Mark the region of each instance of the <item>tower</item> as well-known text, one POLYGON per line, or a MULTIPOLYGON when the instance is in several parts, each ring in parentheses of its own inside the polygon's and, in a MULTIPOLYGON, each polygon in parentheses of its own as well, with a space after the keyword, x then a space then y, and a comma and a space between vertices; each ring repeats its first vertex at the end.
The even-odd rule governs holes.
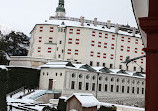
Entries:
POLYGON ((65 15, 64 0, 59 0, 58 7, 56 9, 56 16, 60 17, 64 17, 65 15))

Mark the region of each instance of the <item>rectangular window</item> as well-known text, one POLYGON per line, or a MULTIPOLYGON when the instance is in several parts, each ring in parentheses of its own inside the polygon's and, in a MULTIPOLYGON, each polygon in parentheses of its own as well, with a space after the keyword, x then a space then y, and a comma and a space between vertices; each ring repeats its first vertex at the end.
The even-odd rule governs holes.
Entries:
POLYGON ((93 66, 93 61, 90 61, 90 66, 93 66))
POLYGON ((116 92, 119 92, 119 85, 117 85, 116 90, 116 92))
POLYGON ((62 41, 59 41, 59 44, 62 44, 62 41))
POLYGON ((98 42, 98 47, 101 47, 101 42, 98 42))
POLYGON ((106 53, 103 53, 103 58, 106 58, 106 53))
POLYGON ((49 37, 49 43, 52 43, 53 39, 52 37, 49 37))
POLYGON ((71 84, 71 89, 74 89, 75 87, 75 81, 72 81, 71 84))
POLYGON ((89 90, 89 83, 86 83, 86 90, 89 90))
POLYGON ((75 50, 75 55, 78 55, 78 50, 75 50))
POLYGON ((144 50, 142 48, 141 54, 144 54, 144 50))
POLYGON ((38 47, 38 52, 41 52, 41 47, 38 47))
POLYGON ((99 84, 99 91, 101 91, 102 84, 99 84))
POLYGON ((134 87, 132 87, 132 93, 134 93, 134 87))
POLYGON ((111 53, 110 59, 114 59, 114 55, 112 54, 111 53))
POLYGON ((72 38, 69 38, 68 40, 68 44, 72 44, 72 38))
POLYGON ((43 31, 43 27, 41 25, 40 30, 41 33, 43 31))
POLYGON ((127 47, 127 52, 130 52, 130 47, 127 47))
POLYGON ((69 29, 69 34, 73 34, 73 29, 69 29))
POLYGON ((115 35, 112 35, 112 40, 115 40, 115 35))
POLYGON ((138 49, 139 48, 135 48, 135 53, 137 53, 138 49))
POLYGON ((54 28, 52 27, 50 27, 50 32, 53 32, 54 30, 54 28))
POLYGON ((109 85, 105 84, 105 91, 107 91, 108 86, 109 85))
POLYGON ((39 37, 39 42, 42 42, 42 37, 39 37))
POLYGON ((94 52, 92 50, 90 53, 91 58, 92 57, 94 56, 94 52))
POLYGON ((82 82, 79 82, 79 90, 82 90, 82 82))
POLYGON ((95 41, 91 41, 91 46, 94 46, 95 45, 95 41))
POLYGON ((113 85, 111 85, 111 92, 113 92, 113 85))
POLYGON ((137 88, 137 94, 139 94, 139 88, 137 88))
POLYGON ((100 52, 98 52, 97 55, 98 58, 100 58, 100 52))
POLYGON ((107 39, 108 38, 108 34, 105 34, 105 38, 107 39))
POLYGON ((124 37, 121 37, 121 41, 124 41, 124 37))
POLYGON ((124 60, 123 59, 123 56, 120 56, 120 61, 124 60))
POLYGON ((138 39, 135 39, 135 44, 138 44, 138 39))
POLYGON ((136 67, 134 67, 134 71, 136 71, 136 67))
POLYGON ((67 54, 71 54, 71 49, 68 49, 68 50, 67 54))
POLYGON ((122 86, 122 93, 124 93, 124 86, 122 86))
POLYGON ((122 65, 119 65, 119 69, 122 69, 122 65))
POLYGON ((102 33, 100 31, 99 33, 99 37, 102 37, 102 33))
POLYGON ((121 51, 125 50, 124 49, 124 46, 121 46, 121 51))
POLYGON ((112 69, 113 68, 113 64, 110 64, 110 68, 112 69))
POLYGON ((80 34, 80 29, 77 29, 76 34, 80 34))
POLYGON ((92 91, 95 91, 95 83, 92 83, 92 91))
POLYGON ((104 48, 107 48, 107 43, 104 43, 104 48))
POLYGON ((79 44, 79 39, 76 39, 76 44, 79 44))
POLYGON ((111 44, 111 49, 114 49, 114 44, 111 44))
POLYGON ((143 64, 143 60, 145 59, 141 59, 141 64, 143 64))
POLYGON ((97 66, 99 66, 99 64, 101 63, 97 62, 97 66))
POLYGON ((131 39, 132 38, 128 38, 128 43, 130 43, 131 39))
POLYGON ((129 85, 127 88, 127 93, 129 93, 129 85))
POLYGON ((105 63, 103 63, 103 67, 105 67, 105 63))
POLYGON ((144 88, 142 88, 142 94, 144 94, 144 88))
POLYGON ((51 53, 52 50, 49 46, 48 49, 48 53, 51 53))
POLYGON ((95 31, 92 31, 92 36, 95 36, 95 31))

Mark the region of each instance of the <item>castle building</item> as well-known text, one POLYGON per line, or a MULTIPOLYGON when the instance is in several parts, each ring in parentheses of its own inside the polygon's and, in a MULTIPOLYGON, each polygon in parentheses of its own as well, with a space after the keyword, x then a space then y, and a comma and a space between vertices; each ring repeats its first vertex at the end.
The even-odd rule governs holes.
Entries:
POLYGON ((145 74, 128 71, 126 71, 118 69, 110 69, 103 67, 92 67, 86 64, 73 64, 70 62, 51 62, 41 66, 40 79, 39 88, 43 90, 52 90, 56 92, 61 93, 62 96, 69 96, 73 94, 74 93, 90 93, 94 95, 99 101, 105 102, 122 104, 122 103, 130 105, 139 104, 139 105, 144 104, 145 86, 145 74))
POLYGON ((127 56, 130 56, 130 58, 133 58, 145 55, 144 51, 142 50, 144 47, 139 31, 135 27, 131 27, 128 25, 113 24, 109 19, 107 22, 101 22, 94 18, 94 20, 87 20, 83 17, 79 18, 66 17, 65 15, 64 0, 59 0, 59 5, 56 9, 56 16, 50 16, 49 21, 45 21, 45 23, 41 24, 36 24, 31 33, 30 47, 28 56, 36 58, 48 58, 53 60, 78 62, 90 65, 91 66, 104 66, 109 68, 129 70, 132 71, 141 71, 141 66, 144 70, 145 73, 145 66, 146 62, 145 58, 140 59, 135 61, 131 63, 127 66, 121 62, 125 61, 127 56))
POLYGON ((127 57, 134 58, 139 57, 145 55, 143 50, 144 46, 138 29, 134 27, 130 27, 129 25, 114 24, 109 20, 105 22, 98 21, 96 17, 94 20, 88 20, 83 17, 79 18, 67 17, 65 16, 66 12, 64 6, 64 0, 59 0, 58 8, 57 6, 56 11, 56 16, 50 16, 49 20, 44 22, 40 24, 36 24, 30 33, 31 35, 29 52, 27 57, 11 57, 10 65, 15 65, 33 67, 37 67, 41 66, 39 89, 49 90, 53 90, 61 92, 61 95, 69 96, 73 93, 91 93, 97 97, 101 101, 116 103, 123 102, 123 103, 134 104, 138 102, 140 103, 144 101, 145 83, 145 76, 137 72, 146 72, 146 59, 144 58, 139 59, 132 62, 127 65, 121 62, 126 60, 127 57))

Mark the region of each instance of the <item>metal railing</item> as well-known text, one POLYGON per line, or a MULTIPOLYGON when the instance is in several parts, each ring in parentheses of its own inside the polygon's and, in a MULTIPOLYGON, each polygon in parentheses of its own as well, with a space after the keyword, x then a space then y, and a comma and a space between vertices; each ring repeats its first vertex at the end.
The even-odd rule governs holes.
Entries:
POLYGON ((24 86, 20 88, 7 94, 7 96, 11 96, 19 92, 24 91, 25 87, 26 86, 24 86))
MULTIPOLYGON (((50 15, 49 20, 67 20, 72 21, 81 22, 81 18, 69 17, 63 17, 55 16, 51 16, 50 15)), ((132 31, 134 27, 125 26, 125 25, 118 24, 118 27, 121 28, 119 29, 124 28, 128 30, 131 30, 132 31)), ((84 22, 85 23, 90 24, 94 24, 94 20, 89 20, 85 19, 84 22)), ((105 22, 97 21, 98 26, 99 25, 106 26, 107 24, 107 22, 105 22)), ((111 27, 115 27, 115 24, 113 23, 111 23, 111 27)), ((137 28, 136 31, 139 31, 137 28)))

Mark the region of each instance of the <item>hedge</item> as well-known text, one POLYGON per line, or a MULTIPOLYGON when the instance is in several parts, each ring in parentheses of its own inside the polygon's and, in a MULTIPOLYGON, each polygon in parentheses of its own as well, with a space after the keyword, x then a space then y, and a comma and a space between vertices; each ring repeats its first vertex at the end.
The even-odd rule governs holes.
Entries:
POLYGON ((7 91, 8 93, 13 91, 24 86, 27 88, 34 89, 38 87, 39 85, 40 70, 36 69, 29 68, 23 67, 7 67, 8 69, 8 89, 7 91))
POLYGON ((7 70, 5 69, 1 69, 0 67, 0 111, 7 111, 7 106, 6 99, 6 95, 7 91, 6 93, 7 89, 7 70))

